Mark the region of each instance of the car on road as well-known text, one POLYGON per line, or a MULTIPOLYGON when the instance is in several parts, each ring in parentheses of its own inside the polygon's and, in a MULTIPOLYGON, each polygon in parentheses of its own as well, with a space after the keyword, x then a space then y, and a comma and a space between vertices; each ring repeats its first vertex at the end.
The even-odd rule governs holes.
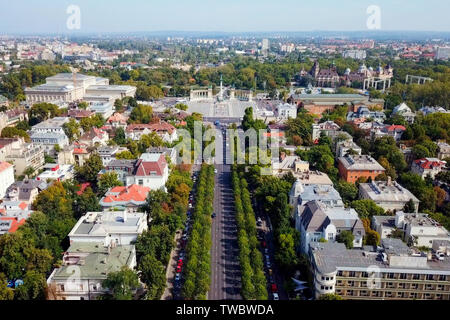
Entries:
POLYGON ((175 276, 175 281, 177 282, 181 280, 181 274, 179 273, 178 272, 175 276))
POLYGON ((278 293, 273 293, 273 300, 278 301, 279 300, 279 296, 278 293))
POLYGON ((214 213, 210 216, 213 218, 217 217, 216 216, 216 213, 214 213))
POLYGON ((272 285, 271 283, 271 291, 272 293, 276 293, 278 290, 277 285, 273 283, 272 285))
POLYGON ((187 237, 188 238, 186 234, 185 234, 182 239, 183 239, 184 242, 187 241, 187 237))
POLYGON ((217 168, 216 170, 215 168, 214 173, 217 174, 218 172, 217 168))
POLYGON ((257 224, 257 226, 262 226, 262 221, 260 217, 258 217, 257 224))

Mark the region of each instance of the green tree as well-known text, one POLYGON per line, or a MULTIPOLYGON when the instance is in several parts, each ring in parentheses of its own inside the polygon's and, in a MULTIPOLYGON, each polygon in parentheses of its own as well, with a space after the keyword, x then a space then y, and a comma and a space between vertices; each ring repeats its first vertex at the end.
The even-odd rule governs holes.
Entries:
POLYGON ((159 300, 164 290, 166 282, 165 272, 165 268, 161 262, 157 260, 154 256, 150 255, 144 255, 141 260, 138 267, 140 276, 142 282, 146 284, 147 288, 147 298, 153 300, 159 300))
POLYGON ((101 158, 98 153, 93 153, 86 161, 83 166, 76 166, 75 171, 77 179, 82 182, 88 182, 95 186, 97 179, 98 174, 103 168, 103 163, 101 158))
POLYGON ((99 201, 96 195, 93 191, 91 187, 88 187, 81 195, 77 195, 73 204, 73 208, 75 216, 75 217, 79 218, 80 217, 88 212, 97 212, 101 211, 101 207, 99 203, 99 201))
POLYGON ((80 125, 75 119, 71 118, 68 122, 63 125, 64 132, 65 132, 67 136, 70 140, 71 141, 78 138, 79 137, 80 125))
POLYGON ((15 294, 15 298, 19 300, 45 300, 45 291, 47 287, 45 274, 32 270, 31 270, 26 273, 24 279, 23 277, 24 284, 17 288, 15 294))
POLYGON ((13 300, 14 296, 14 290, 12 289, 7 287, 7 281, 6 276, 2 273, 0 273, 0 301, 11 300, 13 300))
POLYGON ((126 144, 126 137, 125 132, 123 128, 119 128, 117 129, 116 129, 114 138, 113 139, 118 145, 122 145, 121 146, 126 144))
POLYGON ((98 192, 100 196, 104 196, 107 191, 111 188, 118 186, 122 186, 123 184, 118 178, 117 172, 112 171, 114 172, 107 172, 101 175, 101 177, 99 178, 97 186, 98 192))
POLYGON ((332 294, 331 293, 327 294, 324 294, 319 297, 318 300, 343 300, 342 297, 336 294, 332 294))
POLYGON ((139 123, 146 124, 150 123, 153 118, 153 109, 151 106, 143 105, 139 104, 137 107, 133 108, 130 115, 129 120, 132 123, 139 123))
POLYGON ((107 279, 103 281, 102 286, 108 288, 113 300, 133 300, 133 292, 139 288, 139 279, 137 273, 125 266, 123 266, 120 271, 112 272, 107 275, 107 279))
POLYGON ((340 243, 344 243, 346 245, 347 249, 352 249, 353 247, 354 236, 352 232, 350 231, 345 230, 336 236, 336 241, 340 243))
POLYGON ((346 182, 347 181, 341 180, 337 183, 336 187, 338 188, 336 188, 345 203, 349 203, 357 199, 358 193, 358 189, 354 184, 346 182))
POLYGON ((370 218, 374 216, 384 215, 385 213, 384 209, 378 206, 373 200, 368 199, 364 199, 362 200, 356 200, 352 202, 351 201, 351 206, 358 214, 360 218, 370 218))

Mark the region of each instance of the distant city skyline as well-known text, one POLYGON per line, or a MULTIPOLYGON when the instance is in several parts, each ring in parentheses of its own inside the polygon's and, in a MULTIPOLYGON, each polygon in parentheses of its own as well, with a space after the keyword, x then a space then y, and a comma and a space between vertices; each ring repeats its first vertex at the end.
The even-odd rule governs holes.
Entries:
POLYGON ((450 22, 447 15, 450 10, 450 2, 439 0, 363 0, 353 1, 349 0, 339 1, 326 0, 304 3, 297 0, 286 0, 281 3, 267 0, 230 0, 226 1, 206 0, 167 0, 163 2, 152 0, 98 0, 94 1, 84 0, 59 1, 53 0, 18 0, 13 2, 0 0, 2 9, 0 13, 0 34, 28 34, 47 33, 58 34, 67 33, 72 34, 122 32, 146 32, 170 30, 185 31, 262 32, 288 32, 321 30, 340 31, 369 31, 366 24, 369 16, 366 11, 369 6, 375 5, 381 8, 381 31, 432 31, 445 32, 450 31, 450 22), (66 25, 69 15, 65 12, 70 5, 78 5, 81 10, 81 28, 77 30, 69 30, 66 25))

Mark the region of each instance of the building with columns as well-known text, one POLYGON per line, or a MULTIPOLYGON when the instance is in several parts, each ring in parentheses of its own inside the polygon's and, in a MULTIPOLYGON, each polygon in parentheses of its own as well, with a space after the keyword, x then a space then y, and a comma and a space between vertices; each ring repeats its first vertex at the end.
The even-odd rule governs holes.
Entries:
POLYGON ((136 88, 132 86, 121 86, 109 85, 109 79, 80 74, 66 73, 61 73, 47 78, 45 84, 40 85, 30 88, 25 88, 26 101, 30 104, 45 102, 54 103, 63 102, 68 103, 84 99, 85 97, 94 98, 95 101, 107 97, 112 100, 129 96, 134 96, 136 92, 136 88))

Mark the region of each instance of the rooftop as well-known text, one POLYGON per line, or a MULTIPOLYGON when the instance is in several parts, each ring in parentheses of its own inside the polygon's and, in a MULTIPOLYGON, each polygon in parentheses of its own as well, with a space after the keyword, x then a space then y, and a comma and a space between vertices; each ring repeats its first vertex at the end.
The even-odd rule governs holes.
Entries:
POLYGON ((348 155, 344 157, 340 157, 339 160, 347 170, 361 170, 366 171, 364 170, 372 171, 376 170, 377 171, 385 171, 384 167, 381 166, 375 159, 370 156, 366 155, 348 155))
POLYGON ((369 197, 376 202, 379 201, 391 201, 406 202, 411 199, 418 204, 419 201, 411 192, 396 182, 382 181, 373 181, 370 183, 361 183, 359 186, 360 190, 364 190, 369 197))
POLYGON ((378 267, 381 272, 398 272, 419 273, 450 274, 450 258, 445 256, 444 261, 439 261, 435 259, 429 260, 426 255, 415 253, 398 239, 383 239, 382 248, 378 251, 374 249, 370 250, 367 247, 363 249, 346 249, 345 244, 341 243, 318 243, 311 243, 310 248, 314 263, 320 272, 325 273, 331 273, 341 269, 367 272, 368 268, 378 267), (386 254, 386 259, 383 260, 382 252, 386 254))
POLYGON ((135 249, 134 245, 128 245, 113 247, 108 252, 108 248, 98 244, 84 243, 74 243, 69 248, 64 258, 67 264, 55 270, 53 275, 51 278, 54 280, 66 280, 73 277, 73 266, 76 265, 79 271, 78 279, 106 279, 109 273, 118 271, 124 266, 128 266, 130 267, 135 256, 135 249))

